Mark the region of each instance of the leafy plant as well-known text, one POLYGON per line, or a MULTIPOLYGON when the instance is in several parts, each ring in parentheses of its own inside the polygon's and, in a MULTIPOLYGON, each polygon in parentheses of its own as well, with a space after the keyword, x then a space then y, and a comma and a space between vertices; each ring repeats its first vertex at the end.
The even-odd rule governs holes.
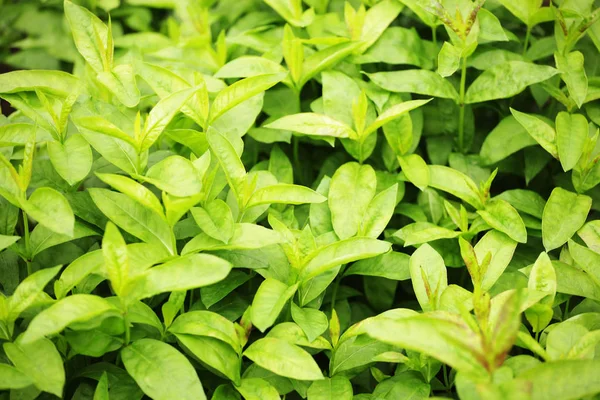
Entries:
POLYGON ((33 1, 0 1, 0 58, 9 71, 0 75, 0 240, 0 399, 75 399, 350 400, 452 398, 471 400, 512 399, 591 399, 600 395, 600 227, 598 223, 600 92, 600 2, 593 0, 395 0, 217 1, 129 0, 33 1))

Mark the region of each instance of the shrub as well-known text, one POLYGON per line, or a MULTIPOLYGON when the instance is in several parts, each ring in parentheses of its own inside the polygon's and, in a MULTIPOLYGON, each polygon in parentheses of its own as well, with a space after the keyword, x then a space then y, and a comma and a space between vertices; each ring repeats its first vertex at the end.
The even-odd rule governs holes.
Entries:
POLYGON ((68 398, 73 399, 259 399, 360 400, 441 398, 480 399, 595 399, 600 392, 600 227, 598 219, 600 92, 600 29, 598 1, 480 0, 283 1, 101 0, 65 2, 9 2, 1 20, 4 63, 18 69, 0 75, 0 97, 6 101, 0 125, 0 399, 68 398))

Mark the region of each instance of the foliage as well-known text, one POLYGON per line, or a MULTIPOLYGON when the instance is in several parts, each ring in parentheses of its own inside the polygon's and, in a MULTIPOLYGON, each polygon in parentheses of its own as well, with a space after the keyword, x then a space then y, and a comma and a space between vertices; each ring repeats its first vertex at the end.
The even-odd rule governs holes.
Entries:
POLYGON ((5 1, 0 1, 0 58, 11 71, 0 75, 3 114, 0 125, 0 399, 260 399, 359 400, 445 398, 472 400, 597 398, 600 393, 600 231, 597 217, 600 201, 600 74, 600 3, 596 0, 289 0, 157 0, 5 1))

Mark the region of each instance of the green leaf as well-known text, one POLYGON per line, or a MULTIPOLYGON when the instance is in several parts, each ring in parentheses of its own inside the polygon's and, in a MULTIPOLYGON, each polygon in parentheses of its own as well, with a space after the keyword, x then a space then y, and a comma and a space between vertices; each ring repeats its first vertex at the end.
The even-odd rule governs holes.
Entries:
POLYGON ((375 195, 377 180, 375 172, 371 166, 367 165, 361 165, 355 162, 349 162, 337 169, 331 180, 328 196, 328 203, 331 211, 333 228, 340 239, 346 239, 356 235, 360 228, 360 225, 368 208, 369 204, 375 195), (351 196, 347 195, 350 193, 354 194, 351 196))
POLYGON ((376 256, 388 252, 391 247, 391 243, 370 238, 354 237, 330 244, 324 247, 317 249, 306 258, 300 273, 300 277, 304 282, 342 264, 376 256))
POLYGON ((337 375, 331 378, 327 378, 313 382, 308 391, 308 400, 329 400, 333 399, 340 400, 353 400, 353 392, 352 385, 348 378, 340 375, 337 375))
POLYGON ((280 82, 286 77, 287 73, 278 73, 276 74, 271 74, 255 76, 243 79, 222 90, 214 100, 211 106, 209 117, 209 121, 213 122, 224 113, 246 100, 260 93, 265 91, 280 82))
POLYGON ((203 388, 191 363, 178 351, 168 344, 152 339, 140 339, 121 351, 121 356, 125 367, 130 376, 134 379, 146 395, 156 400, 169 400, 175 398, 183 400, 206 400, 203 388))
POLYGON ((97 73, 108 70, 112 65, 107 64, 106 53, 109 32, 107 26, 96 16, 86 9, 66 0, 64 3, 64 9, 66 17, 70 26, 74 41, 78 51, 92 68, 97 73))
POLYGON ((525 311, 525 316, 532 326, 534 332, 539 332, 545 328, 550 322, 553 314, 551 309, 557 289, 557 282, 555 270, 547 254, 542 251, 534 264, 529 276, 528 287, 529 291, 536 291, 547 295, 540 300, 537 304, 525 311))
POLYGON ((418 100, 406 101, 392 106, 379 115, 375 121, 365 129, 364 135, 367 135, 376 130, 380 127, 389 122, 409 112, 426 104, 433 99, 429 99, 427 100, 418 100))
POLYGON ((50 158, 54 167, 61 177, 67 181, 70 185, 74 185, 84 179, 89 173, 91 169, 93 161, 92 151, 88 142, 84 139, 82 135, 72 135, 63 143, 53 141, 48 143, 47 147, 50 158))
POLYGON ((234 388, 241 393, 245 400, 279 400, 280 397, 276 389, 272 386, 266 381, 262 379, 258 378, 243 378, 240 385, 234 388))
POLYGON ((16 368, 4 363, 0 363, 0 390, 16 389, 20 389, 24 388, 33 384, 32 380, 25 374, 21 372, 16 368))
POLYGON ((0 74, 0 93, 16 93, 24 91, 32 91, 38 89, 48 93, 64 97, 68 96, 79 83, 79 79, 75 76, 66 72, 50 70, 18 70, 0 74))
POLYGON ((211 237, 226 243, 228 243, 234 233, 234 222, 231 210, 225 202, 219 199, 212 200, 214 201, 209 202, 203 207, 195 207, 191 209, 192 216, 198 225, 205 233, 211 237))
POLYGON ((0 251, 1 251, 11 246, 21 238, 18 236, 14 236, 0 235, 0 251))
POLYGON ((360 47, 361 43, 357 42, 346 42, 333 45, 314 53, 305 59, 302 65, 302 74, 296 85, 300 90, 308 81, 319 73, 333 66, 341 61, 360 47))
POLYGON ((415 251, 410 258, 409 266, 413 289, 421 307, 425 311, 437 310, 440 297, 448 285, 446 268, 442 257, 429 244, 424 244, 415 251))
POLYGON ((277 184, 264 187, 254 192, 245 206, 248 208, 260 205, 271 204, 292 204, 296 205, 300 204, 321 203, 327 200, 327 198, 312 190, 304 186, 288 184, 277 184))
POLYGON ((166 97, 162 98, 151 110, 145 122, 140 145, 140 151, 147 150, 156 142, 167 126, 185 104, 201 87, 194 87, 175 92, 166 97))
POLYGON ((206 135, 211 150, 218 160, 221 167, 225 173, 229 187, 235 192, 239 202, 239 186, 246 176, 246 171, 243 164, 230 141, 224 136, 215 130, 209 129, 206 135))
POLYGON ((577 266, 587 273, 600 288, 600 254, 576 243, 572 240, 569 240, 568 244, 570 253, 577 266))
POLYGON ((291 302, 291 314, 292 318, 303 330, 309 342, 312 342, 327 330, 329 324, 327 317, 324 313, 316 309, 310 308, 304 308, 298 307, 295 303, 291 302))
POLYGON ((500 199, 495 199, 487 202, 484 210, 476 211, 484 220, 490 226, 504 233, 514 240, 521 243, 527 243, 527 232, 522 219, 518 212, 507 201, 500 199))
POLYGON ((561 77, 566 84, 571 98, 573 99, 579 108, 581 108, 586 99, 588 88, 588 80, 584 66, 584 57, 582 53, 578 51, 575 51, 565 55, 558 52, 555 52, 554 56, 557 68, 561 73, 561 77))
POLYGON ((224 243, 211 237, 204 233, 196 236, 185 245, 182 251, 183 254, 208 250, 244 250, 257 249, 282 242, 282 237, 276 232, 270 229, 258 225, 247 223, 239 223, 234 225, 234 233, 228 243, 224 243))
POLYGON ((189 290, 213 284, 220 281, 226 277, 230 271, 232 267, 230 263, 216 256, 205 254, 189 254, 178 258, 150 269, 135 281, 133 291, 133 295, 138 299, 142 299, 166 292, 189 290))
POLYGON ((529 134, 525 128, 516 118, 511 115, 501 120, 499 124, 487 135, 482 145, 480 153, 480 157, 484 165, 490 165, 502 160, 522 149, 537 144, 537 141, 529 134))
POLYGON ((74 227, 75 221, 73 212, 69 203, 65 197, 60 192, 48 187, 42 187, 35 190, 31 195, 28 200, 22 202, 22 207, 27 214, 44 226, 57 233, 66 235, 73 236, 74 227))
POLYGON ((477 259, 480 263, 484 260, 487 254, 491 254, 491 260, 483 277, 481 284, 482 290, 489 290, 498 280, 509 264, 517 247, 517 243, 506 235, 496 230, 491 230, 480 239, 474 247, 474 249, 477 259))
POLYGON ((251 312, 251 318, 253 325, 263 332, 268 328, 273 325, 286 303, 294 294, 298 288, 298 284, 289 286, 275 279, 268 278, 262 282, 255 295, 252 303, 251 312))
POLYGON ((7 356, 17 369, 28 377, 39 390, 44 391, 62 398, 65 381, 65 372, 62 358, 55 346, 49 339, 41 339, 34 342, 25 344, 25 343, 17 341, 13 343, 8 342, 4 343, 3 347, 7 356))
POLYGON ((558 151, 556 143, 556 133, 552 127, 540 118, 517 111, 511 108, 511 112, 516 119, 539 144, 549 153, 554 157, 558 159, 558 151))
POLYGON ((552 67, 538 65, 520 61, 510 61, 505 63, 497 65, 485 71, 471 84, 466 93, 465 102, 469 104, 510 97, 517 95, 529 86, 546 80, 560 72, 552 67))
POLYGON ((33 304, 48 283, 57 275, 61 268, 61 266, 55 266, 57 267, 42 269, 30 275, 19 284, 13 294, 9 298, 8 304, 9 314, 9 318, 13 321, 17 319, 20 314, 33 304))
POLYGON ((113 223, 109 222, 106 227, 102 243, 102 248, 104 263, 104 268, 113 289, 118 296, 122 296, 129 281, 130 277, 130 270, 126 244, 118 229, 113 223))
POLYGON ((545 250, 549 251, 559 247, 566 243, 585 222, 593 200, 589 196, 579 195, 557 187, 552 192, 544 209, 542 219, 542 237, 545 250))
POLYGON ((169 253, 174 254, 174 245, 171 230, 167 223, 156 212, 144 207, 137 202, 129 198, 128 196, 105 189, 90 189, 89 192, 96 206, 114 223, 122 229, 147 243, 159 245, 165 248, 169 253))
POLYGON ((362 27, 360 38, 361 45, 357 50, 358 53, 363 53, 372 45, 373 45, 386 30, 389 25, 393 22, 404 7, 403 5, 393 0, 383 0, 370 7, 365 16, 364 23, 362 27))
POLYGON ((191 161, 181 156, 170 156, 153 165, 148 170, 145 177, 151 183, 160 189, 174 196, 185 197, 196 195, 202 190, 202 181, 196 169, 191 161))
POLYGON ((537 218, 541 219, 543 215, 543 210, 547 202, 536 192, 530 190, 520 189, 514 189, 512 190, 507 190, 494 198, 505 200, 518 210, 522 212, 533 216, 537 218))
POLYGON ((559 112, 556 118, 556 144, 560 162, 565 172, 570 170, 575 167, 581 156, 584 150, 589 131, 587 119, 582 114, 570 114, 566 112, 559 112))
POLYGON ((460 372, 467 374, 476 379, 486 379, 488 373, 479 362, 478 358, 483 356, 476 334, 456 315, 438 311, 424 314, 395 319, 389 318, 377 318, 366 325, 366 331, 368 335, 389 344, 403 348, 418 351, 443 362, 460 372))
POLYGON ((313 113, 299 113, 285 116, 265 125, 266 128, 288 130, 298 133, 311 136, 322 136, 344 138, 354 137, 355 133, 351 128, 343 123, 336 120, 325 115, 313 113))
POLYGON ((459 198, 477 209, 483 208, 483 206, 476 186, 472 179, 466 175, 454 169, 448 167, 437 165, 429 165, 430 179, 429 186, 449 193, 459 198))
POLYGON ((364 259, 356 262, 346 269, 344 276, 353 275, 360 275, 381 277, 393 280, 406 280, 410 278, 409 263, 410 257, 406 254, 393 251, 371 258, 364 259))
POLYGON ((453 75, 457 71, 460 66, 462 51, 448 42, 444 42, 442 48, 438 54, 438 62, 437 73, 443 77, 447 77, 453 75))
POLYGON ((103 372, 102 377, 101 377, 95 390, 93 400, 109 400, 108 376, 106 372, 103 372))
POLYGON ((50 336, 58 333, 64 330, 69 325, 80 322, 94 321, 95 323, 100 324, 102 318, 117 314, 117 310, 110 302, 103 298, 94 295, 84 294, 74 294, 56 302, 52 305, 36 315, 32 320, 27 329, 21 338, 21 343, 26 344, 32 343, 43 338, 45 336, 50 336))
POLYGON ((297 346, 289 343, 285 340, 273 338, 262 338, 253 343, 244 353, 245 356, 260 366, 278 375, 299 380, 315 380, 324 379, 319 367, 309 353, 297 346))
POLYGON ((197 336, 182 334, 175 334, 178 340, 188 352, 192 354, 204 363, 218 371, 236 384, 240 382, 240 378, 241 360, 237 353, 226 344, 218 340, 208 337, 197 336))
POLYGON ((410 154, 403 156, 398 156, 398 160, 402 170, 409 181, 421 190, 425 190, 430 182, 430 172, 428 166, 419 154, 410 154))
POLYGON ((177 317, 168 330, 173 333, 178 334, 209 337, 219 340, 231 346, 231 348, 237 352, 241 350, 241 344, 238 337, 233 323, 217 313, 206 311, 189 311, 177 317))
POLYGON ((134 71, 132 66, 127 64, 124 64, 113 67, 110 71, 103 71, 98 73, 97 78, 101 83, 109 89, 124 106, 129 108, 137 106, 140 101, 140 92, 136 84, 134 71))
POLYGON ((542 363, 532 368, 528 369, 518 376, 519 380, 527 382, 532 385, 531 400, 539 400, 551 398, 562 399, 578 399, 598 393, 600 390, 600 383, 597 378, 597 372, 600 365, 600 360, 565 360, 542 363), (573 385, 572 382, 577 382, 577 385, 573 385))
POLYGON ((230 61, 218 70, 214 77, 217 78, 244 78, 270 74, 285 73, 285 69, 279 64, 266 58, 255 56, 243 56, 230 61))
POLYGON ((99 179, 130 198, 159 215, 163 215, 164 213, 163 207, 158 199, 150 190, 139 183, 127 177, 121 175, 100 173, 96 173, 96 175, 99 179))
POLYGON ((359 236, 375 238, 379 237, 386 227, 393 215, 396 204, 398 189, 398 184, 394 184, 381 192, 374 197, 369 204, 364 216, 359 233, 359 236))
POLYGON ((383 72, 379 72, 371 74, 367 74, 372 81, 378 86, 386 90, 393 92, 422 94, 421 95, 457 100, 459 96, 455 89, 450 83, 435 72, 424 70, 404 70, 406 71, 383 72))

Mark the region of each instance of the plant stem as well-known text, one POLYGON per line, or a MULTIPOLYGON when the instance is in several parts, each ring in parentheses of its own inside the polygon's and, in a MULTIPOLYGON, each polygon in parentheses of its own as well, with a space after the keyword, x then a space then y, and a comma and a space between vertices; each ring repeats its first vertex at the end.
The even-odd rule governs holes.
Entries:
POLYGON ((435 48, 437 49, 437 31, 436 26, 432 26, 431 28, 432 32, 432 40, 435 48))
POLYGON ((531 35, 531 27, 527 25, 527 29, 524 43, 522 53, 522 54, 524 57, 527 51, 531 35))
POLYGON ((461 79, 460 83, 459 104, 459 123, 458 130, 459 128, 458 137, 458 141, 459 151, 464 153, 464 130, 465 108, 465 95, 466 77, 467 61, 467 57, 463 57, 461 61, 461 79))
POLYGON ((22 209, 23 225, 23 230, 25 245, 26 256, 27 274, 28 276, 33 273, 32 268, 31 256, 30 251, 30 236, 28 218, 26 212, 22 209))
POLYGON ((444 384, 446 388, 447 391, 449 392, 451 389, 449 382, 448 373, 446 364, 443 364, 443 372, 444 384))

